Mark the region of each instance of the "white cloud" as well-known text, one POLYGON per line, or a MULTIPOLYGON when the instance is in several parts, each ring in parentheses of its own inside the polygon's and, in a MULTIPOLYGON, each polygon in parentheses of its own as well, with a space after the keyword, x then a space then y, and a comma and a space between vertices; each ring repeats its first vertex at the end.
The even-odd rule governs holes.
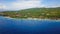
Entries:
POLYGON ((43 1, 25 1, 21 2, 15 2, 11 3, 12 8, 17 10, 20 9, 24 9, 37 7, 41 7, 45 6, 40 3, 43 1))
POLYGON ((7 7, 1 3, 0 4, 0 9, 7 9, 7 7))
POLYGON ((43 6, 41 2, 43 1, 41 0, 17 0, 14 2, 8 3, 8 5, 4 4, 3 3, 1 7, 0 5, 0 8, 4 8, 6 10, 16 10, 25 9, 38 7, 43 7, 44 5, 43 6))
POLYGON ((19 1, 41 1, 39 0, 16 0, 19 1))
MULTIPOLYGON (((16 0, 16 1, 5 4, 6 3, 2 4, 0 2, 0 10, 2 8, 6 10, 18 10, 31 8, 35 8, 38 7, 36 8, 45 7, 58 7, 56 5, 50 6, 43 4, 42 5, 43 0, 16 0)), ((58 6, 59 6, 59 5, 58 4, 58 6)))
POLYGON ((6 6, 2 5, 1 7, 0 5, 0 9, 6 9, 6 6))
POLYGON ((31 1, 26 2, 28 1, 25 2, 23 2, 19 3, 21 2, 16 3, 12 3, 13 7, 19 9, 19 8, 23 9, 28 8, 40 6, 39 5, 38 3, 40 2, 34 1, 35 2, 31 1))

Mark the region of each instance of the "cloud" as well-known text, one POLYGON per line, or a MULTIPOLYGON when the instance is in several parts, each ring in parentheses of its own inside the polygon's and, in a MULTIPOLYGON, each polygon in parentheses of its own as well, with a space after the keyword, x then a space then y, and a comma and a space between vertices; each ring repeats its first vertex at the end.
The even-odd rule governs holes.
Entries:
POLYGON ((0 9, 7 9, 7 7, 1 3, 0 4, 0 9))
POLYGON ((16 0, 19 1, 41 1, 39 0, 16 0))
POLYGON ((2 8, 6 10, 19 10, 23 9, 34 8, 39 7, 37 8, 44 7, 55 7, 60 6, 60 5, 54 5, 57 3, 53 4, 52 2, 52 5, 50 1, 49 3, 51 4, 48 4, 48 2, 43 0, 16 0, 12 1, 6 1, 5 3, 1 2, 3 3, 0 3, 0 9, 2 9, 2 8), (47 4, 45 3, 43 2, 47 2, 47 4))
POLYGON ((42 7, 45 6, 40 3, 43 1, 31 0, 29 1, 23 1, 13 2, 12 1, 11 6, 13 10, 16 9, 14 10, 25 9, 38 7, 42 7))
POLYGON ((41 4, 42 0, 16 0, 13 2, 6 3, 8 2, 4 3, 2 3, 0 7, 1 10, 2 8, 8 10, 16 10, 25 9, 37 7, 43 6, 41 4))
POLYGON ((28 8, 39 7, 40 6, 40 2, 38 1, 25 1, 23 2, 19 2, 15 3, 17 2, 12 3, 13 8, 18 9, 23 9, 28 8))
POLYGON ((16 1, 8 3, 6 3, 0 4, 3 6, 0 6, 0 8, 2 8, 8 10, 16 10, 25 9, 38 7, 42 7, 44 5, 41 4, 42 0, 16 0, 16 1))

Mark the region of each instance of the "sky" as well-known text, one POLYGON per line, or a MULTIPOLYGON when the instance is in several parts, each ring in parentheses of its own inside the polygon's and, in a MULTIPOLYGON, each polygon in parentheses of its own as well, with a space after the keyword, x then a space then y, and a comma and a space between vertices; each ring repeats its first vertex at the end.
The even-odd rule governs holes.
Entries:
POLYGON ((47 7, 47 8, 50 7, 60 7, 60 0, 0 0, 0 10, 18 10, 31 8, 36 8, 47 7))

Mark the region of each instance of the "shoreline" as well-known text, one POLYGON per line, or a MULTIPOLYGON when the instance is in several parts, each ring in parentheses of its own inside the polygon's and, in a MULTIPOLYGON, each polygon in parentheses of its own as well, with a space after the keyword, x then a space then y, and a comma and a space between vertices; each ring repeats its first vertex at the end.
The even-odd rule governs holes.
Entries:
MULTIPOLYGON (((33 18, 17 18, 5 17, 6 18, 12 19, 16 19, 20 20, 18 19, 27 20, 57 20, 55 19, 45 19, 33 18)), ((56 19, 59 20, 60 20, 60 19, 56 19)))

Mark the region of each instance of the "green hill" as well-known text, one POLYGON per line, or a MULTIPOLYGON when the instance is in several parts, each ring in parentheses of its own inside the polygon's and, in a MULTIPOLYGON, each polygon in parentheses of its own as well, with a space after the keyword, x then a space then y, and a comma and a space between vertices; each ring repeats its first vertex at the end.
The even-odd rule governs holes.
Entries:
POLYGON ((53 19, 51 18, 56 19, 60 18, 60 7, 56 7, 58 8, 32 8, 23 10, 13 11, 8 11, 0 12, 0 15, 5 16, 11 17, 14 18, 44 18, 42 19, 46 18, 53 19))

